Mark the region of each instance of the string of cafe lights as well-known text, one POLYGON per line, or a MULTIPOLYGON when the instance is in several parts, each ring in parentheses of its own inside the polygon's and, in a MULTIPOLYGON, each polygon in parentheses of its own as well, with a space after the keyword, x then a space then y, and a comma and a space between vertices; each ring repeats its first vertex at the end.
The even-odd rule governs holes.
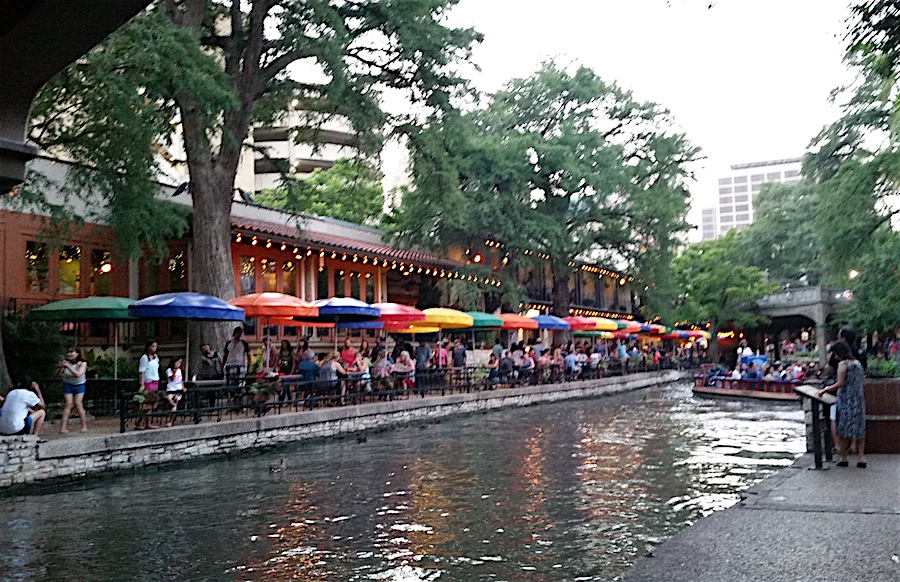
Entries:
MULTIPOLYGON (((367 254, 329 250, 322 248, 315 249, 311 246, 296 245, 281 241, 274 241, 270 238, 265 238, 249 233, 238 232, 233 237, 234 242, 247 244, 267 249, 278 248, 283 252, 292 247, 292 252, 298 261, 316 254, 323 259, 328 256, 332 259, 346 261, 379 267, 386 270, 394 270, 405 276, 416 274, 432 277, 438 279, 453 279, 462 281, 472 284, 481 284, 498 288, 502 286, 502 281, 494 277, 484 277, 468 274, 455 269, 440 268, 376 256, 370 258, 367 254)), ((357 272, 350 272, 350 276, 359 276, 357 272)), ((320 264, 319 268, 320 272, 324 270, 324 265, 320 264)), ((339 270, 340 275, 344 274, 344 270, 339 270)), ((367 273, 366 278, 371 276, 367 273)))

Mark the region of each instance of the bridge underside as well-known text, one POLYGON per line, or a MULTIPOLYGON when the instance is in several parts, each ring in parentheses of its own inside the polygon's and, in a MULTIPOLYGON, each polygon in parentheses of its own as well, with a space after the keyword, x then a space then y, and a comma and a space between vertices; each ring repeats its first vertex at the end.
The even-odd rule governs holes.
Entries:
POLYGON ((151 0, 0 0, 0 196, 24 179, 25 163, 37 154, 25 141, 29 110, 39 89, 56 74, 85 53, 149 4, 151 0))

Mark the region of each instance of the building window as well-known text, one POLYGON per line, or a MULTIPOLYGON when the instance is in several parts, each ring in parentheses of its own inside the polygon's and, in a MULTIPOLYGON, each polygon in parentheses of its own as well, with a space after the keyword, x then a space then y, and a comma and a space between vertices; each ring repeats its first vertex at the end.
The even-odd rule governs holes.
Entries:
POLYGON ((272 259, 262 258, 260 261, 262 284, 262 292, 276 292, 276 261, 272 259))
POLYGON ((240 258, 240 295, 246 295, 251 294, 256 292, 255 285, 255 271, 256 273, 255 257, 248 257, 244 256, 240 258))
POLYGON ((761 187, 761 184, 754 184, 751 186, 752 192, 756 192, 760 191, 761 187))
POLYGON ((349 277, 350 291, 350 297, 356 299, 360 299, 360 273, 356 272, 347 273, 349 277))
POLYGON ((719 194, 731 194, 732 192, 732 188, 730 187, 720 187, 719 190, 719 194))
POLYGON ((746 184, 747 182, 747 176, 736 176, 738 177, 734 177, 734 183, 737 184, 746 184))
MULTIPOLYGON (((296 295, 296 267, 293 261, 287 261, 282 264, 283 282, 283 293, 291 295, 296 295)), ((287 332, 287 327, 285 331, 287 332)))
POLYGON ((731 185, 732 181, 733 180, 729 177, 727 178, 720 178, 719 180, 719 184, 720 186, 725 185, 731 185))
POLYGON ((800 171, 798 170, 786 170, 784 173, 784 179, 799 177, 800 175, 800 171))
POLYGON ((365 301, 371 304, 375 302, 375 297, 374 280, 368 272, 365 276, 365 301))
POLYGON ((64 246, 59 254, 59 295, 77 295, 80 291, 80 270, 81 248, 78 246, 64 246))
POLYGON ((734 197, 730 196, 720 196, 719 201, 720 205, 723 204, 731 204, 734 197))
POLYGON ((345 288, 345 271, 342 269, 335 269, 334 272, 334 297, 346 297, 345 288))
POLYGON ((323 299, 329 297, 328 288, 328 272, 325 268, 320 268, 317 274, 317 280, 316 299, 323 299))
POLYGON ((741 186, 736 186, 734 189, 735 193, 744 193, 748 191, 746 184, 741 186))
POLYGON ((766 177, 767 181, 779 181, 781 178, 781 172, 773 172, 771 173, 767 173, 766 177))
POLYGON ((715 221, 715 216, 705 215, 702 218, 703 223, 714 223, 715 221))
POLYGON ((169 258, 167 268, 169 280, 169 292, 182 292, 187 291, 187 285, 186 268, 185 253, 183 250, 173 255, 169 258))
POLYGON ((100 296, 108 296, 111 292, 111 275, 112 266, 110 252, 97 249, 91 249, 91 278, 90 283, 91 287, 90 291, 91 295, 100 296))
POLYGON ((748 212, 750 207, 746 204, 742 204, 740 205, 736 205, 735 207, 735 211, 738 212, 748 212))
POLYGON ((720 207, 720 215, 724 215, 731 214, 733 211, 733 206, 729 205, 725 206, 720 207))
POLYGON ((751 176, 751 181, 752 183, 763 182, 765 179, 765 174, 755 174, 751 176))
POLYGON ((748 201, 748 197, 745 193, 744 195, 735 196, 735 203, 746 202, 748 201))
POLYGON ((749 214, 737 214, 736 217, 736 222, 739 223, 744 223, 749 222, 749 214))
POLYGON ((28 241, 26 247, 26 277, 28 290, 32 292, 42 292, 47 291, 48 285, 48 258, 46 247, 43 243, 39 243, 32 241, 28 241))

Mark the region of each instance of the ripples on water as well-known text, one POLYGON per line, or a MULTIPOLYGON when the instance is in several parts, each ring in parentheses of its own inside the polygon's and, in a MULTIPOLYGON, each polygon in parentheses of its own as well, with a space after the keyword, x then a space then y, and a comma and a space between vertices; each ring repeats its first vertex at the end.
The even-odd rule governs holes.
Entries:
POLYGON ((742 490, 794 460, 804 449, 802 415, 797 405, 692 398, 688 385, 642 391, 610 398, 552 404, 444 420, 441 424, 407 427, 371 435, 360 444, 353 437, 232 460, 207 462, 172 470, 144 472, 92 482, 86 488, 3 500, 0 511, 0 578, 54 580, 380 580, 389 582, 499 580, 612 580, 655 544, 709 513, 736 503, 742 490), (287 469, 271 475, 268 464, 284 457, 287 469))

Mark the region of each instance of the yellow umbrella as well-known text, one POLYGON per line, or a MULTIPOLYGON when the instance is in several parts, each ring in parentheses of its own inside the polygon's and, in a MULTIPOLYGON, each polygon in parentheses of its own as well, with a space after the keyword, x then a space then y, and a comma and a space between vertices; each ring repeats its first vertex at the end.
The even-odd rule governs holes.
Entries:
POLYGON ((414 323, 390 324, 386 325, 386 330, 391 333, 409 334, 424 333, 436 333, 440 331, 440 327, 434 327, 423 325, 416 325, 419 324, 424 324, 424 322, 418 322, 414 323))
POLYGON ((615 331, 619 329, 618 323, 615 321, 607 318, 601 317, 589 317, 588 319, 595 322, 594 330, 603 331, 615 331))
POLYGON ((473 317, 463 312, 457 310, 446 308, 432 308, 423 310, 426 317, 424 321, 419 323, 426 327, 437 327, 443 329, 455 329, 468 328, 474 326, 474 321, 473 317))

